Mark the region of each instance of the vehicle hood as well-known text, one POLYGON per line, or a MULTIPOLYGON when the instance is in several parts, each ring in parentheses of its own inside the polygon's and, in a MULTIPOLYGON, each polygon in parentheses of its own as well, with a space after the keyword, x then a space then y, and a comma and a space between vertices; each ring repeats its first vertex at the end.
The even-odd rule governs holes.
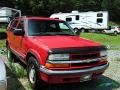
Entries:
POLYGON ((42 44, 42 46, 45 46, 50 49, 57 48, 68 48, 81 47, 85 47, 98 46, 102 46, 100 44, 90 40, 77 36, 34 36, 30 38, 32 39, 31 40, 32 42, 37 44, 38 45, 42 44))

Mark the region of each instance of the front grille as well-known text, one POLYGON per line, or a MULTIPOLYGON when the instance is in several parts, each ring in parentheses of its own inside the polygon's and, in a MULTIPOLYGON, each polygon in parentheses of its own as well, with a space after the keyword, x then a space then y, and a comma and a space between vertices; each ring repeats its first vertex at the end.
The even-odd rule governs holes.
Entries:
POLYGON ((70 60, 84 60, 97 58, 101 55, 98 53, 89 53, 87 54, 71 54, 70 56, 70 60))
POLYGON ((107 61, 95 61, 97 62, 84 63, 77 63, 71 64, 71 68, 81 68, 81 69, 94 67, 103 65, 107 63, 107 61))

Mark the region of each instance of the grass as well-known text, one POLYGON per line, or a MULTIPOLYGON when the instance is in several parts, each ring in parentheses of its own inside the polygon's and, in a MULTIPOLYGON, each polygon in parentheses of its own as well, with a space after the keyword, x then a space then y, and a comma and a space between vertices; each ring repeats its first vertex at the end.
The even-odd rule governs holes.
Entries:
POLYGON ((104 34, 92 33, 81 33, 81 35, 80 36, 88 39, 93 40, 97 42, 102 43, 104 45, 115 46, 119 46, 120 44, 119 39, 120 41, 120 35, 116 36, 108 35, 104 34))
POLYGON ((4 28, 0 28, 0 32, 6 32, 6 29, 4 28))
POLYGON ((5 48, 6 44, 5 46, 5 40, 0 40, 0 48, 5 48))
POLYGON ((23 78, 27 76, 27 74, 25 68, 23 67, 18 63, 14 63, 14 61, 10 60, 8 60, 8 64, 10 65, 8 65, 11 71, 14 72, 15 75, 19 78, 23 78))

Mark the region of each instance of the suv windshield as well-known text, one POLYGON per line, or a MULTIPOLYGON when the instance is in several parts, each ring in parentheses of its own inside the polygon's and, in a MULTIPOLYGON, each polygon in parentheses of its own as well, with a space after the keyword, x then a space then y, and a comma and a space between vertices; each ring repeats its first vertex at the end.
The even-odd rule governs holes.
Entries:
POLYGON ((28 21, 28 35, 31 36, 35 36, 39 35, 37 36, 41 35, 39 36, 44 35, 76 35, 74 33, 67 23, 63 21, 59 21, 49 20, 37 20, 31 19, 29 20, 28 21))

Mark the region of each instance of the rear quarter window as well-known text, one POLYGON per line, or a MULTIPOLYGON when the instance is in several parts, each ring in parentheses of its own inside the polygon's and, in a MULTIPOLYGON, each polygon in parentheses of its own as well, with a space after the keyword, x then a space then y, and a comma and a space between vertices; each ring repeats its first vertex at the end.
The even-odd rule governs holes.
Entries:
POLYGON ((8 30, 13 31, 16 27, 19 21, 20 20, 15 20, 11 21, 8 27, 8 30))

